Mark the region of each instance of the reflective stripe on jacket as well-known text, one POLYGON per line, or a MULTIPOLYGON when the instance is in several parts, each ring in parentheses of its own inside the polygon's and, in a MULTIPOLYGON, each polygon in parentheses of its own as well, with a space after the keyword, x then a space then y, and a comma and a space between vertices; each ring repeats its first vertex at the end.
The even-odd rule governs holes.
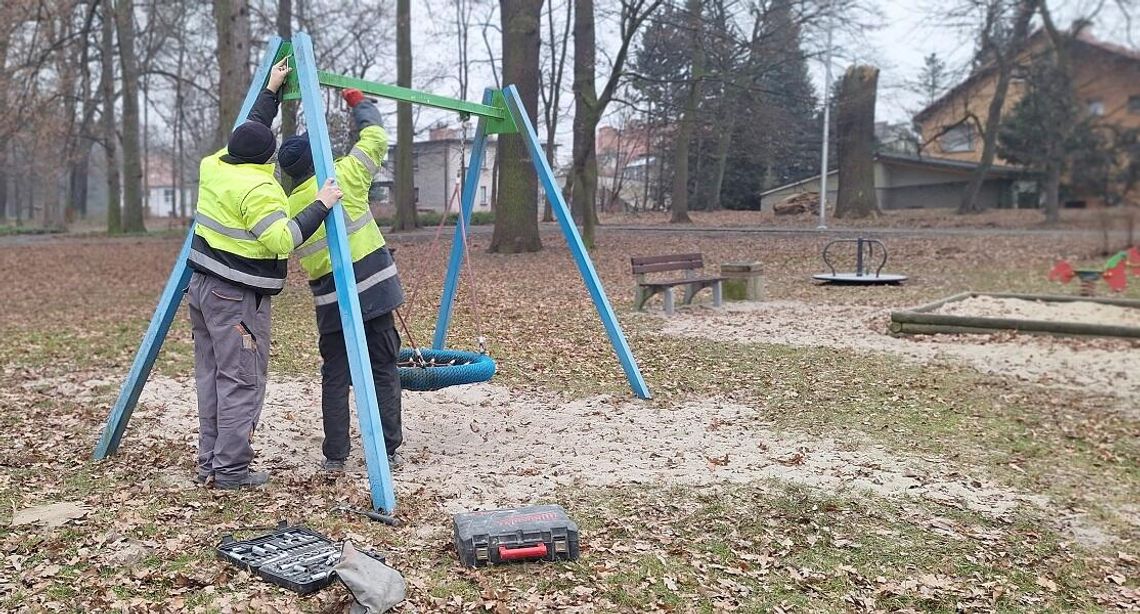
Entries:
MULTIPOLYGON (((265 294, 277 294, 284 288, 288 255, 308 237, 314 222, 319 225, 319 219, 303 223, 289 214, 286 195, 274 177, 272 164, 231 164, 221 159, 227 150, 223 149, 203 159, 200 166, 200 180, 194 240, 189 260, 193 268, 265 294)), ((315 217, 307 213, 305 219, 315 217)))
MULTIPOLYGON (((368 320, 390 312, 403 303, 404 296, 394 261, 370 209, 368 196, 373 177, 382 163, 387 151, 388 135, 381 126, 369 125, 361 128, 359 138, 349 155, 340 158, 335 164, 337 182, 343 192, 342 204, 363 319, 368 320)), ((308 275, 317 311, 318 327, 321 332, 331 332, 341 328, 325 228, 323 224, 297 251, 302 267, 308 275)), ((289 212, 297 211, 313 200, 317 191, 316 177, 311 177, 295 188, 289 199, 289 212)))

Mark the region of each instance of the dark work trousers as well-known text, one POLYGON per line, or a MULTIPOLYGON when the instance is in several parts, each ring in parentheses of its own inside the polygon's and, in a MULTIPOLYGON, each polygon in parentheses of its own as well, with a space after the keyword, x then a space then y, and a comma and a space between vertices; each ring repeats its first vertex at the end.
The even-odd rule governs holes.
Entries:
MULTIPOLYGON (((389 313, 363 322, 387 454, 391 456, 402 443, 401 408, 401 390, 397 364, 401 340, 393 321, 393 315, 389 313)), ((322 407, 324 432, 323 453, 328 460, 344 460, 350 455, 350 414, 348 401, 351 378, 343 330, 320 334, 319 347, 322 358, 322 407)))
POLYGON ((199 418, 198 474, 202 479, 212 474, 219 481, 235 481, 245 478, 254 455, 251 443, 264 403, 270 339, 270 298, 215 277, 194 272, 189 285, 189 309, 194 340, 195 372, 199 418))

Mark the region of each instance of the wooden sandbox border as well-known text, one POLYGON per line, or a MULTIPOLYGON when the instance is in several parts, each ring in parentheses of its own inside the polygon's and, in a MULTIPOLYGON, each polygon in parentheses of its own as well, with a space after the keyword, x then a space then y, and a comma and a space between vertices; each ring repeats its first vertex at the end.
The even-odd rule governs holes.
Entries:
POLYGON ((945 304, 979 296, 1049 302, 1089 302, 1140 309, 1140 300, 1135 299, 1008 293, 963 292, 934 302, 909 309, 892 312, 889 329, 892 334, 989 334, 1006 331, 1016 331, 1021 333, 1072 336, 1117 337, 1140 339, 1140 327, 1004 318, 953 315, 933 313, 945 304))

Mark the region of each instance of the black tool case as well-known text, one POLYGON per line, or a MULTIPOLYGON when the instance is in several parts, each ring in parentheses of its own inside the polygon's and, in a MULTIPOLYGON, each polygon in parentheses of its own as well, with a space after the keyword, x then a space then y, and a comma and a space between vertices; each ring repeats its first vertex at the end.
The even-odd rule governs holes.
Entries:
POLYGON ((579 534, 577 526, 560 505, 542 505, 510 509, 491 510, 457 514, 453 517, 455 546, 462 564, 471 567, 508 562, 575 560, 579 557, 579 534))
MULTIPOLYGON (((334 567, 340 560, 342 545, 311 529, 281 522, 275 532, 247 540, 234 540, 231 534, 224 536, 217 549, 220 558, 261 577, 268 582, 301 594, 308 594, 322 589, 335 581, 334 567)), ((383 557, 371 552, 365 553, 383 562, 383 557)))

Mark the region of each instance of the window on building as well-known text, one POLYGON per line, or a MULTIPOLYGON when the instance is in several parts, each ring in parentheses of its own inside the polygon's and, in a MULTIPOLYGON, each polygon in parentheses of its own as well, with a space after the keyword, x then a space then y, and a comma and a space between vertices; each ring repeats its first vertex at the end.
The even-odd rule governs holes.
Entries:
POLYGON ((940 141, 943 152, 949 153, 974 151, 974 135, 973 126, 967 123, 963 123, 948 130, 942 136, 940 141))
POLYGON ((413 170, 418 172, 419 168, 419 155, 415 153, 413 153, 413 170))
POLYGON ((1105 106, 1103 100, 1097 99, 1089 100, 1088 107, 1088 113, 1093 116, 1103 116, 1105 112, 1105 106))
POLYGON ((414 188, 414 203, 418 204, 420 199, 419 200, 420 191, 418 186, 414 188))
POLYGON ((1128 104, 1128 109, 1130 113, 1136 114, 1140 114, 1140 95, 1134 95, 1129 97, 1128 104))
POLYGON ((488 204, 487 193, 487 186, 480 186, 481 196, 481 204, 484 205, 488 204))
POLYGON ((172 204, 174 200, 174 190, 169 188, 164 189, 164 202, 167 204, 172 204))

